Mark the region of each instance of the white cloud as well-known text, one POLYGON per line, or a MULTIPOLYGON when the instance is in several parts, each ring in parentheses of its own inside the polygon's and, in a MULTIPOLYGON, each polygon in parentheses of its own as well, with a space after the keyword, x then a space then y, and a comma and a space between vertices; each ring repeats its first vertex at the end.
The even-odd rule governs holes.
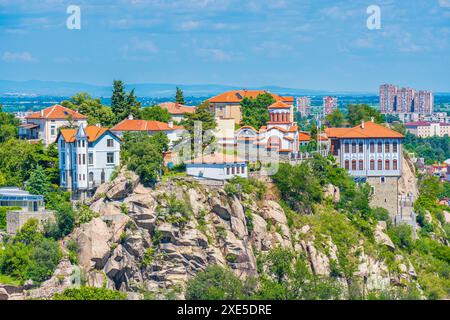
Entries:
POLYGON ((450 0, 439 0, 439 5, 442 7, 446 8, 450 8, 450 0))
POLYGON ((25 52, 27 51, 21 52, 13 52, 5 51, 2 56, 2 60, 6 62, 33 62, 37 60, 32 56, 33 55, 29 52, 25 52))
POLYGON ((205 49, 198 49, 197 51, 198 55, 216 61, 228 61, 232 59, 233 55, 221 49, 215 48, 209 48, 205 49))
POLYGON ((180 23, 177 27, 178 30, 187 31, 193 30, 198 28, 200 26, 200 22, 198 21, 187 21, 180 23))

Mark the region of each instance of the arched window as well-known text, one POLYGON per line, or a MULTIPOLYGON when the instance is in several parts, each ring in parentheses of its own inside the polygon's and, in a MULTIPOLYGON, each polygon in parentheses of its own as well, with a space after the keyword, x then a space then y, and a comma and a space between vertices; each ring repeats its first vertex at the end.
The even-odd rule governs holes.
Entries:
POLYGON ((382 153, 382 143, 380 142, 378 142, 378 153, 382 153))
POLYGON ((363 144, 361 141, 359 144, 359 153, 363 153, 364 151, 363 144))
POLYGON ((390 153, 390 146, 389 142, 386 142, 385 145, 385 151, 386 153, 390 153))
POLYGON ((235 173, 235 168, 233 165, 231 170, 232 174, 233 176, 235 173))
POLYGON ((381 171, 382 169, 383 171, 382 166, 382 161, 380 158, 378 161, 378 166, 377 170, 381 171))
POLYGON ((89 172, 89 176, 88 176, 89 178, 89 182, 93 182, 94 180, 94 173, 93 172, 89 172))
POLYGON ((359 160, 359 171, 365 170, 364 169, 364 164, 363 160, 359 160))
POLYGON ((229 175, 230 175, 230 167, 226 167, 226 174, 229 175))
POLYGON ((394 159, 393 162, 393 170, 398 170, 398 163, 396 159, 394 159))
POLYGON ((387 160, 385 160, 385 170, 390 170, 390 162, 387 158, 387 160))
POLYGON ((356 153, 356 143, 352 143, 352 153, 356 153))
POLYGON ((357 164, 356 160, 352 160, 352 170, 355 171, 357 170, 357 164))
POLYGON ((349 170, 349 160, 345 160, 345 166, 344 166, 346 170, 349 170))
POLYGON ((375 162, 372 158, 370 161, 370 170, 375 170, 375 162))
POLYGON ((236 171, 237 174, 240 174, 240 166, 237 166, 236 171))
POLYGON ((393 152, 396 153, 397 152, 397 148, 398 148, 397 142, 394 142, 393 145, 393 152))

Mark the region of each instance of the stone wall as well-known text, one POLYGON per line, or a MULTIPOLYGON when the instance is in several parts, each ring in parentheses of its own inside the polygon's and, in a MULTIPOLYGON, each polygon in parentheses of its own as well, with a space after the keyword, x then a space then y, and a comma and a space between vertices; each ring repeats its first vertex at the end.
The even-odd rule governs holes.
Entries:
POLYGON ((384 208, 388 210, 392 219, 398 214, 398 177, 384 177, 384 182, 381 181, 381 177, 368 177, 367 182, 372 186, 373 190, 373 195, 370 204, 373 207, 380 207, 384 208))
POLYGON ((51 211, 27 212, 25 211, 7 211, 7 233, 12 235, 16 234, 19 229, 30 219, 37 219, 42 226, 46 222, 50 221, 54 221, 54 213, 51 211))

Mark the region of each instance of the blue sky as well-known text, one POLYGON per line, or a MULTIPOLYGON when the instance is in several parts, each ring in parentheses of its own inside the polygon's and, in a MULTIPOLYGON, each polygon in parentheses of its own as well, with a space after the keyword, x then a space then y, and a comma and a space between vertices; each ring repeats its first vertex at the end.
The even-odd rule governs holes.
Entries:
POLYGON ((82 82, 94 84, 110 84, 116 78, 131 83, 224 84, 246 87, 272 85, 296 88, 344 91, 377 91, 379 84, 386 82, 423 89, 450 92, 450 0, 384 0, 350 1, 300 0, 171 0, 99 0, 91 1, 69 0, 0 0, 0 80, 48 80, 82 82), (81 30, 67 30, 66 25, 66 9, 69 4, 80 5, 82 15, 81 30), (367 9, 371 5, 378 5, 381 10, 381 30, 370 30, 366 27, 367 9))

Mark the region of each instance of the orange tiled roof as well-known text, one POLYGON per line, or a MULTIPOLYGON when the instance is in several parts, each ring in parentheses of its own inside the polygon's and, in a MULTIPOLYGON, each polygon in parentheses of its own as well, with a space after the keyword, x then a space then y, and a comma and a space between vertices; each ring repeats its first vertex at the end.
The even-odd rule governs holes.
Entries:
POLYGON ((282 96, 283 101, 286 102, 293 103, 294 101, 294 97, 292 96, 282 96))
MULTIPOLYGON (((85 127, 85 131, 89 142, 94 142, 98 139, 107 131, 108 131, 108 128, 102 127, 98 127, 94 125, 93 125, 85 127)), ((65 142, 70 143, 75 141, 75 139, 78 129, 74 128, 76 129, 61 129, 60 133, 63 137, 65 141, 65 142)))
POLYGON ((174 125, 170 128, 168 123, 151 120, 125 119, 112 128, 111 127, 111 131, 168 131, 180 129, 184 129, 182 126, 174 125))
POLYGON ((277 101, 286 101, 284 96, 284 98, 279 95, 263 90, 233 90, 218 95, 207 100, 212 103, 238 103, 245 98, 256 98, 258 95, 268 93, 277 101))
POLYGON ((274 103, 267 108, 270 109, 290 109, 291 107, 291 106, 287 104, 282 101, 278 101, 274 103))
POLYGON ((214 153, 216 154, 211 154, 202 156, 193 160, 187 161, 186 162, 186 163, 195 164, 199 164, 203 163, 208 164, 213 164, 234 163, 243 163, 246 161, 234 155, 230 155, 218 153, 214 153))
POLYGON ((33 113, 26 117, 26 119, 67 119, 71 115, 74 120, 78 120, 87 119, 87 117, 71 109, 66 108, 60 105, 54 105, 54 106, 47 108, 43 110, 43 116, 41 116, 41 111, 38 111, 33 113))
POLYGON ((364 123, 364 129, 361 124, 356 126, 352 128, 329 128, 325 129, 326 135, 331 138, 375 138, 404 138, 403 135, 393 130, 383 126, 370 121, 364 123))
POLYGON ((311 139, 310 135, 309 134, 304 132, 300 132, 299 135, 299 141, 310 141, 311 139))
POLYGON ((168 110, 169 113, 173 115, 180 115, 188 113, 194 113, 195 111, 195 107, 191 107, 187 106, 174 102, 166 102, 159 104, 160 107, 168 110))

